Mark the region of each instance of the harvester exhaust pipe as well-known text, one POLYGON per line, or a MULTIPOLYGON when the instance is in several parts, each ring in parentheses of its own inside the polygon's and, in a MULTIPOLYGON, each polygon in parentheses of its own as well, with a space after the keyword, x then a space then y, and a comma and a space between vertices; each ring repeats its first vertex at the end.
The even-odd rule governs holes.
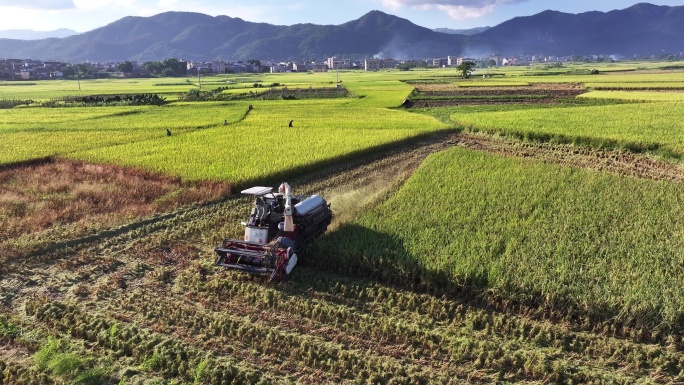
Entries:
POLYGON ((284 182, 280 185, 279 190, 280 193, 284 194, 285 199, 284 216, 284 231, 289 233, 294 231, 293 210, 292 200, 291 189, 289 184, 284 182))

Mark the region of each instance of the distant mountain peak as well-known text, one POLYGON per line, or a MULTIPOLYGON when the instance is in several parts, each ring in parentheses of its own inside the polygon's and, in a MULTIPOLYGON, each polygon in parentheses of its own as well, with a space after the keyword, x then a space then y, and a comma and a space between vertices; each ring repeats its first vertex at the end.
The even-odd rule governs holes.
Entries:
POLYGON ((672 7, 666 6, 662 6, 656 5, 649 3, 637 3, 632 6, 625 9, 625 11, 630 11, 636 13, 643 14, 660 13, 664 13, 672 7))

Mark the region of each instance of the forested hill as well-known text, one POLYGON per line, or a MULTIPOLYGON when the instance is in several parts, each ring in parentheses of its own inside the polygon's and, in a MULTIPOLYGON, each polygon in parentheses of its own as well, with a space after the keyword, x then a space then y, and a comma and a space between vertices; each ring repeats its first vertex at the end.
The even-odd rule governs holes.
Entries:
POLYGON ((334 55, 357 58, 380 56, 398 59, 438 57, 497 53, 502 55, 533 54, 549 55, 594 54, 654 54, 684 51, 684 6, 670 7, 641 3, 622 10, 575 14, 547 11, 531 16, 515 18, 471 36, 437 32, 414 24, 408 20, 378 11, 372 11, 357 19, 338 25, 297 24, 288 26, 249 22, 238 18, 187 12, 168 12, 149 17, 126 17, 98 29, 72 36, 31 41, 0 38, 0 58, 26 58, 75 62, 84 61, 160 60, 171 57, 187 60, 246 60, 254 58, 265 60, 317 60, 334 55))

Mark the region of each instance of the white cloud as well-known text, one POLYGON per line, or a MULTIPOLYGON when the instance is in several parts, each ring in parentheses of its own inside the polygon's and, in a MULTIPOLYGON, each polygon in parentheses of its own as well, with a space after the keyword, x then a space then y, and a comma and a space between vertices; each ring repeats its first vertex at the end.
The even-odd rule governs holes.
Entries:
POLYGON ((384 6, 392 10, 397 10, 403 7, 410 7, 414 9, 421 10, 437 9, 447 13, 452 19, 461 19, 478 18, 493 12, 496 7, 501 5, 525 2, 530 0, 381 0, 384 6))
POLYGON ((75 8, 75 3, 71 0, 32 0, 26 1, 4 0, 0 0, 0 7, 9 7, 19 9, 31 9, 54 10, 58 10, 71 9, 75 8))

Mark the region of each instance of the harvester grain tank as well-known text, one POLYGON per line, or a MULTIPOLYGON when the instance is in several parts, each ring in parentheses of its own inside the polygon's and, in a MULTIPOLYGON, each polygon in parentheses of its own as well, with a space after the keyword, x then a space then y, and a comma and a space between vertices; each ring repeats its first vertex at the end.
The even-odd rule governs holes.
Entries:
POLYGON ((242 223, 245 227, 244 239, 240 240, 226 238, 215 250, 217 257, 215 264, 225 268, 243 271, 251 274, 268 276, 270 281, 278 279, 291 272, 305 248, 316 238, 324 234, 332 219, 332 212, 329 205, 321 195, 313 195, 304 199, 292 196, 290 185, 283 182, 276 193, 269 187, 256 186, 242 191, 243 194, 255 196, 255 202, 248 221, 242 223))

